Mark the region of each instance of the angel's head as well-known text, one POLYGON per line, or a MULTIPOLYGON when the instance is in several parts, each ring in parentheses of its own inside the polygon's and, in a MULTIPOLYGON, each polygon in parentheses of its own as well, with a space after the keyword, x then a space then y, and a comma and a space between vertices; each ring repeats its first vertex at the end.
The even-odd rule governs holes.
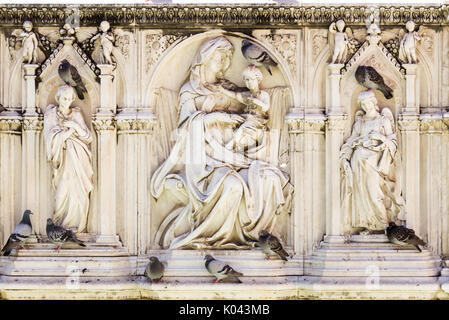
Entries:
POLYGON ((406 26, 406 28, 409 32, 413 32, 415 29, 415 25, 414 21, 410 20, 406 23, 405 28, 406 26))
POLYGON ((365 90, 360 93, 358 97, 358 103, 361 108, 367 113, 374 111, 375 111, 379 112, 379 108, 377 104, 377 100, 373 91, 371 90, 365 90))
POLYGON ((107 32, 109 30, 110 26, 109 22, 107 21, 102 21, 100 24, 100 30, 103 32, 107 32))
POLYGON ((32 22, 30 21, 25 21, 23 24, 23 29, 28 32, 30 32, 32 30, 33 26, 32 22))
POLYGON ((345 23, 344 21, 340 19, 340 21, 339 19, 336 23, 336 25, 338 32, 343 32, 344 26, 345 28, 345 23))

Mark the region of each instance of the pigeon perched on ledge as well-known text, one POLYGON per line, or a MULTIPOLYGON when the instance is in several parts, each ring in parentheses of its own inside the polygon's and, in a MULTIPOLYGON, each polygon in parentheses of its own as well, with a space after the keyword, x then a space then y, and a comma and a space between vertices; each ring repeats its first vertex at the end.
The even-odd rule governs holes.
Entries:
POLYGON ((396 244, 400 246, 404 246, 410 244, 414 246, 421 252, 419 245, 424 246, 426 245, 424 241, 415 235, 415 231, 411 229, 407 228, 403 226, 397 226, 394 222, 390 222, 388 227, 386 229, 386 233, 388 238, 390 242, 396 244))
POLYGON ((29 237, 32 231, 32 226, 31 221, 29 215, 33 213, 29 210, 26 210, 23 214, 22 220, 20 222, 15 228, 9 238, 7 242, 1 251, 0 256, 9 256, 13 249, 22 248, 29 237))
POLYGON ((164 274, 165 267, 164 266, 159 260, 157 257, 153 256, 149 258, 150 262, 147 265, 145 271, 145 276, 150 279, 152 283, 154 281, 158 282, 161 280, 164 274))
POLYGON ((271 255, 275 255, 279 256, 282 260, 287 261, 287 257, 289 257, 289 255, 283 248, 278 238, 272 235, 268 232, 266 230, 262 230, 259 234, 259 245, 265 254, 268 260, 271 255))
POLYGON ((266 51, 257 45, 248 40, 242 40, 241 50, 244 57, 252 64, 259 67, 263 65, 266 69, 271 76, 272 74, 269 66, 277 66, 277 64, 270 56, 266 51))
POLYGON ((63 244, 68 242, 72 242, 77 244, 83 247, 87 247, 82 241, 78 240, 72 230, 63 228, 64 227, 55 225, 51 218, 47 218, 46 232, 49 240, 58 246, 56 249, 58 252, 63 244))
POLYGON ((393 90, 385 84, 383 77, 371 66, 358 66, 355 73, 355 77, 359 84, 369 89, 376 89, 382 92, 386 99, 390 99, 394 96, 392 95, 393 90))
POLYGON ((83 93, 87 93, 87 90, 76 68, 69 63, 65 58, 59 66, 58 71, 59 76, 65 83, 73 87, 76 91, 79 99, 82 100, 85 98, 83 93))
POLYGON ((225 263, 221 261, 217 260, 208 254, 204 258, 206 261, 205 266, 209 273, 213 275, 217 278, 214 283, 220 282, 221 280, 228 279, 234 280, 236 282, 241 283, 241 281, 238 277, 243 275, 242 273, 235 271, 232 267, 225 263))

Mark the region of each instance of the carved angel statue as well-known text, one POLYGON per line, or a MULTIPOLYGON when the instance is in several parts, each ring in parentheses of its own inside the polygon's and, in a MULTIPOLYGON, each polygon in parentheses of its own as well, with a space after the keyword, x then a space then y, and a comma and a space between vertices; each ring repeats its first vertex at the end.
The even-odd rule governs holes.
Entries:
POLYGON ((416 26, 414 22, 410 20, 406 24, 406 33, 402 28, 399 34, 400 41, 399 54, 399 58, 403 63, 407 63, 412 64, 417 63, 416 50, 416 43, 421 40, 421 38, 416 30, 416 26))
POLYGON ((23 54, 25 63, 29 64, 33 64, 37 63, 37 57, 38 39, 35 32, 32 31, 33 25, 31 21, 25 21, 23 24, 23 30, 20 35, 22 39, 23 54))
POLYGON ((390 109, 385 107, 380 114, 374 91, 366 90, 359 94, 358 103, 362 109, 357 111, 351 135, 341 147, 340 158, 342 178, 341 193, 342 202, 345 214, 345 221, 344 226, 347 233, 365 230, 369 232, 377 233, 376 231, 383 232, 390 222, 403 218, 397 215, 402 214, 403 202, 395 175, 395 162, 398 144, 393 115, 390 109))
POLYGON ((115 41, 114 35, 110 30, 110 24, 106 21, 101 21, 99 29, 101 31, 94 36, 90 39, 91 44, 100 38, 100 44, 101 54, 98 60, 102 63, 109 64, 113 64, 112 57, 112 52, 114 45, 114 39, 115 41))
POLYGON ((366 23, 367 29, 367 33, 369 36, 373 36, 380 35, 381 31, 380 26, 379 28, 380 21, 379 17, 372 14, 371 14, 367 20, 366 23))
POLYGON ((52 183, 55 197, 55 206, 54 219, 56 223, 66 228, 76 229, 78 233, 86 231, 87 227, 89 204, 89 195, 93 188, 93 178, 92 157, 89 147, 92 140, 92 135, 83 118, 80 108, 71 106, 76 96, 75 90, 70 85, 63 85, 58 88, 55 98, 59 106, 49 105, 44 113, 44 140, 47 158, 53 169, 52 183))
POLYGON ((330 46, 334 48, 333 53, 331 64, 338 63, 344 64, 346 61, 349 54, 352 55, 355 51, 358 44, 358 41, 354 39, 353 34, 351 28, 345 26, 345 22, 342 20, 338 20, 337 22, 333 22, 329 27, 329 38, 330 46))

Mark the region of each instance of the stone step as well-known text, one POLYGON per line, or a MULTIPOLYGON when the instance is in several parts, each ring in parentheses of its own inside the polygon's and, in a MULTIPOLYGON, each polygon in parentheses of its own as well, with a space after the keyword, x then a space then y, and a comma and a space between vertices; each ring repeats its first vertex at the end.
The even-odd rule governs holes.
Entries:
POLYGON ((375 267, 375 266, 368 268, 367 267, 351 266, 336 268, 338 267, 326 267, 326 268, 311 266, 305 266, 304 271, 304 275, 308 276, 331 277, 366 277, 370 274, 373 279, 378 276, 379 277, 435 277, 439 276, 440 269, 436 267, 432 268, 409 269, 405 268, 389 268, 375 267))

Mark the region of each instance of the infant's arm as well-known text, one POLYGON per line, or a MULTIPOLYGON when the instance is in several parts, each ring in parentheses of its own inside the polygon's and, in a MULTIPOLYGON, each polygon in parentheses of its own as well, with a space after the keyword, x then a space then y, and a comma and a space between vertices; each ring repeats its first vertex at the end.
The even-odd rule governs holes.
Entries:
POLYGON ((269 110, 270 106, 270 98, 269 94, 265 91, 261 90, 263 91, 260 91, 259 96, 256 98, 249 97, 248 100, 250 100, 252 104, 259 108, 264 112, 266 112, 269 110))

